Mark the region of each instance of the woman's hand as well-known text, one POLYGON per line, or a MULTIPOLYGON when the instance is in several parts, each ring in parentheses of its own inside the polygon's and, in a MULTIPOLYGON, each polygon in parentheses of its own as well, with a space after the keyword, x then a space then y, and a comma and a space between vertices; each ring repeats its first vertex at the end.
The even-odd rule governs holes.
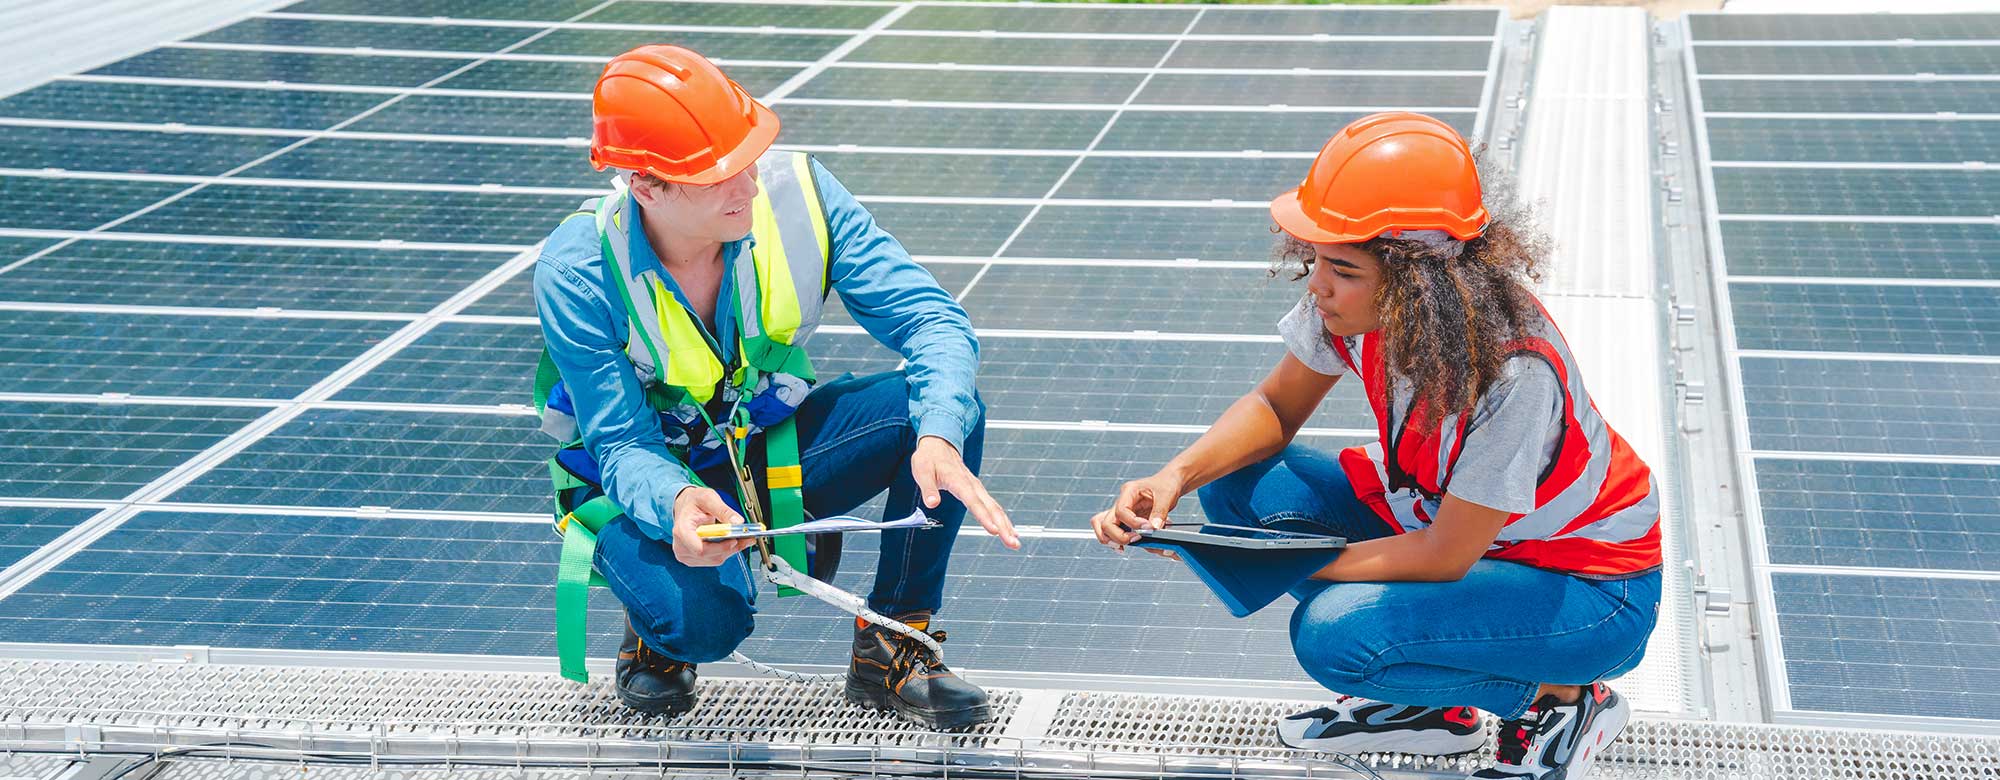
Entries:
POLYGON ((1138 539, 1132 531, 1143 528, 1163 529, 1169 522, 1169 514, 1177 505, 1184 492, 1184 483, 1165 470, 1148 477, 1124 483, 1121 487, 1112 507, 1092 517, 1093 530, 1099 542, 1122 551, 1124 546, 1138 539))

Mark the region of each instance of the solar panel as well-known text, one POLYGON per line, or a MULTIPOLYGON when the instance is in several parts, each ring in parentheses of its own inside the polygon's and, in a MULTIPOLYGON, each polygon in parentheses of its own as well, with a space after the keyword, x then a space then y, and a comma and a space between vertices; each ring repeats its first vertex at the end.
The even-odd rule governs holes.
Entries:
POLYGON ((2000 612, 1990 578, 1996 559, 1994 474, 2000 452, 1986 443, 2000 431, 1995 311, 1996 179, 1982 164, 1999 138, 1992 122, 1957 115, 1990 113, 2000 95, 2000 48, 1985 43, 2000 14, 1822 15, 1693 14, 1688 22, 1703 141, 1713 183, 1714 240, 1734 280, 1725 286, 1738 354, 1735 360, 1755 491, 1750 497, 1767 561, 1759 590, 1777 615, 1769 665, 1780 709, 1872 715, 2000 719, 2000 697, 1994 691, 2000 612))
POLYGON ((310 14, 343 14, 421 17, 442 17, 523 20, 558 22, 575 16, 601 4, 599 0, 517 0, 503 4, 496 4, 479 0, 305 0, 285 6, 282 10, 287 13, 310 14))
POLYGON ((793 97, 830 99, 923 100, 1108 103, 1118 103, 1145 79, 1144 73, 1044 73, 1028 79, 1017 73, 998 70, 904 73, 881 69, 832 69, 814 78, 793 93, 793 97))
POLYGON ((1889 75, 1944 74, 1983 74, 2000 70, 2000 46, 1902 47, 1869 47, 1842 45, 1810 46, 1745 46, 1695 47, 1697 63, 1706 74, 1889 75))
POLYGON ((215 184, 126 222, 125 228, 132 231, 217 236, 277 236, 294 238, 393 241, 531 245, 546 235, 553 223, 579 205, 578 196, 479 192, 437 192, 352 188, 313 188, 215 184))
POLYGON ((1078 33, 1171 34, 1183 32, 1198 14, 1195 9, 1163 7, 1105 8, 1046 8, 955 6, 917 7, 890 26, 897 30, 937 30, 1078 33))
POLYGON ((1748 275, 1809 276, 1903 279, 1951 279, 1972 280, 2000 278, 2000 233, 1986 225, 1835 221, 1819 222, 1752 221, 1725 221, 1721 226, 1722 241, 1731 273, 1748 275))
POLYGON ((1865 80, 1859 81, 1825 80, 1740 80, 1700 79, 1704 109, 1711 112, 1814 112, 1893 113, 1986 113, 2000 98, 2000 82, 1984 81, 1865 80))
POLYGON ((546 460, 551 451, 534 418, 520 415, 324 409, 306 411, 173 494, 172 500, 200 503, 253 504, 323 507, 381 506, 397 509, 535 514, 548 511, 550 499, 546 460))
MULTIPOLYGON (((1230 68, 1252 61, 1281 63, 1291 68, 1354 69, 1459 70, 1484 71, 1490 54, 1490 43, 1371 41, 1349 41, 1333 47, 1317 41, 1203 41, 1183 42, 1166 61, 1165 66, 1171 68, 1230 68)), ((1420 89, 1433 82, 1386 74, 1370 78, 1370 82, 1386 92, 1401 89, 1420 89)), ((1484 77, 1470 76, 1465 79, 1476 85, 1484 77)), ((1388 98, 1384 103, 1396 102, 1399 98, 1388 98)), ((1366 98, 1342 97, 1349 100, 1366 98)))
MULTIPOLYGON (((1274 113, 1251 111, 1206 111, 1192 109, 1185 111, 1145 111, 1124 113, 1105 135, 1098 149, 1127 151, 1151 149, 1164 146, 1191 151, 1242 151, 1314 153, 1344 125, 1367 114, 1363 111, 1325 111, 1274 113)), ((1315 77, 1296 77, 1273 102, 1300 105, 1319 93, 1315 77)), ((1475 113, 1470 108, 1462 112, 1435 112, 1438 117, 1463 133, 1470 133, 1475 113)), ((1154 94, 1150 86, 1145 96, 1161 104, 1181 103, 1185 93, 1154 94)), ((1294 77, 1270 75, 1264 83, 1284 84, 1294 77)), ((1247 88, 1247 94, 1259 94, 1247 88)))
POLYGON ((19 498, 52 498, 115 501, 159 477, 267 411, 259 408, 181 405, 136 405, 8 401, 0 403, 0 465, 6 468, 0 479, 0 496, 19 498))
POLYGON ((1966 216, 1988 218, 2000 211, 2000 179, 1984 171, 1890 170, 1817 170, 1725 168, 1714 171, 1719 207, 1722 213, 1911 216, 1966 216))
POLYGON ((0 507, 0 570, 10 566, 51 542, 71 528, 98 513, 96 509, 0 507))
POLYGON ((1711 152, 1716 160, 1808 161, 1957 164, 1989 158, 2000 143, 2000 123, 1946 120, 1830 119, 1748 119, 1716 118, 1708 121, 1711 152))
MULTIPOLYGON (((1340 126, 1376 106, 1427 108, 1469 133, 1493 84, 1494 9, 1287 9, 910 6, 884 31, 858 36, 894 6, 618 1, 562 29, 597 2, 310 0, 0 101, 0 167, 65 169, 0 179, 1 228, 111 230, 1 272, 0 299, 58 311, 0 310, 0 327, 48 334, 0 353, 20 392, 123 393, 287 402, 414 321, 421 334, 328 387, 329 398, 286 407, 282 425, 210 454, 182 485, 0 603, 0 634, 23 641, 547 656, 555 540, 546 527, 548 441, 523 411, 540 347, 528 268, 517 271, 460 313, 434 310, 545 234, 586 196, 510 188, 603 189, 579 142, 590 135, 589 86, 607 57, 639 43, 676 42, 713 56, 754 95, 771 92, 844 44, 857 43, 778 101, 782 144, 807 146, 969 310, 983 333, 981 394, 990 407, 984 475, 1019 523, 1040 528, 1017 555, 972 532, 959 541, 946 615, 955 665, 991 670, 1095 672, 1144 650, 1160 673, 1304 682, 1287 655, 1284 609, 1233 622, 1182 569, 1142 556, 1118 557, 1075 535, 1123 482, 1159 466, 1279 360, 1273 326, 1300 286, 1265 274, 1274 239, 1263 203, 1302 178, 1308 157, 1340 126), (184 311, 106 314, 107 304, 288 310, 234 318, 184 311), (285 149, 227 182, 133 178, 132 173, 215 176, 285 149), (1190 28, 1252 40, 1181 40, 1190 28), (416 242, 461 244, 457 252, 409 247, 416 242), (379 516, 381 507, 450 518, 379 516), (1012 65, 1072 67, 1023 76, 1012 65), (75 128, 77 121, 152 125, 75 128), (114 343, 151 357, 106 354, 114 343)), ((6 497, 122 500, 273 408, 110 398, 106 403, 0 402, 6 497)), ((750 653, 770 662, 839 663, 852 624, 811 599, 766 599, 750 653)), ((822 377, 889 370, 901 363, 834 306, 812 349, 822 377)), ((1300 442, 1330 450, 1360 442, 1371 423, 1354 383, 1344 383, 1300 442)), ((94 510, 0 512, 0 552, 44 543, 94 510)), ((593 653, 609 654, 619 618, 602 592, 593 601, 593 653)), ((865 590, 875 554, 867 540, 853 545, 841 583, 865 590)), ((0 252, 25 258, 51 241, 0 236, 0 252)), ((1192 496, 1175 516, 1203 519, 1192 496)))
MULTIPOLYGON (((593 170, 575 146, 423 141, 396 141, 319 138, 244 172, 248 177, 349 181, 390 180, 402 182, 471 185, 494 184, 534 187, 604 188, 612 174, 593 170)), ((578 195, 572 199, 580 203, 586 196, 578 195)))
POLYGON ((1161 267, 998 265, 988 270, 978 283, 977 293, 963 302, 976 323, 989 328, 1040 328, 1059 321, 1068 328, 1111 331, 1134 330, 1242 334, 1272 334, 1277 315, 1303 295, 1301 284, 1288 281, 1289 272, 1275 279, 1259 268, 1161 267))
POLYGON ((164 306, 211 306, 224 301, 241 307, 323 310, 346 310, 415 314, 430 309, 508 259, 507 253, 418 251, 387 248, 351 248, 86 240, 71 243, 5 274, 7 298, 18 301, 81 304, 113 303, 164 306), (410 284, 410 268, 423 268, 427 283, 410 284))
MULTIPOLYGON (((436 85, 442 89, 471 89, 571 93, 588 93, 603 70, 603 63, 595 62, 520 60, 509 60, 483 62, 436 85)), ((750 92, 760 94, 772 90, 802 69, 793 67, 739 66, 729 68, 729 76, 750 92)))
MULTIPOLYGON (((887 6, 852 6, 785 3, 741 7, 723 3, 701 2, 655 2, 651 0, 623 0, 592 13, 580 20, 591 23, 616 23, 762 27, 777 21, 781 26, 800 28, 834 28, 859 30, 867 27, 887 12, 887 6)), ((450 14, 462 17, 482 16, 484 12, 450 14)))
POLYGON ((1912 39, 1939 40, 2000 38, 2000 14, 1766 14, 1734 13, 1723 15, 1698 15, 1689 17, 1691 30, 1696 40, 1883 40, 1912 39))
MULTIPOLYGON (((1412 73, 1407 75, 1287 74, 1246 75, 1223 73, 1162 73, 1151 78, 1135 102, 1168 105, 1264 106, 1275 105, 1315 106, 1327 102, 1328 96, 1336 96, 1339 104, 1362 106, 1400 103, 1413 93, 1422 95, 1426 107, 1460 107, 1469 111, 1479 103, 1483 77, 1412 73)), ((1323 137, 1308 147, 1314 150, 1347 122, 1328 121, 1326 113, 1312 112, 1303 118, 1318 120, 1312 131, 1323 137)), ((1485 61, 1484 48, 1460 44, 1450 44, 1455 51, 1485 61)), ((1413 58, 1400 58, 1382 67, 1419 69, 1425 61, 1413 58)), ((1185 120, 1189 117, 1178 113, 1167 115, 1185 120)), ((1265 116, 1267 122, 1278 118, 1265 116)))
POLYGON ((2000 571, 2000 467, 1990 465, 1761 458, 1756 463, 1766 537, 1773 563, 1885 568, 2000 571))
POLYGON ((1269 259, 1275 241, 1267 210, 1252 203, 1250 208, 1196 207, 1044 206, 1010 246, 1009 255, 1037 257, 1116 258, 1139 259, 1262 260, 1269 259))
POLYGON ((341 85, 372 87, 415 87, 474 61, 471 57, 457 59, 381 56, 360 57, 312 53, 183 49, 158 49, 99 68, 91 75, 341 85))
POLYGON ((492 52, 522 39, 532 28, 366 22, 351 21, 253 18, 189 39, 198 42, 214 42, 335 47, 370 47, 380 49, 398 49, 471 52, 492 52))
POLYGON ((944 62, 966 65, 998 66, 1011 65, 1049 65, 1053 66, 1147 68, 1157 63, 1171 45, 1171 41, 1118 39, 1085 41, 1054 39, 1018 39, 944 38, 882 36, 868 40, 842 60, 860 63, 921 63, 944 62))
POLYGON ((818 159, 851 192, 871 196, 920 196, 1037 198, 1048 192, 1075 159, 1067 156, 984 155, 960 153, 918 154, 837 152, 817 155, 818 159))
POLYGON ((1092 199, 1119 196, 1140 199, 1177 200, 1202 200, 1219 199, 1260 201, 1297 184, 1301 177, 1297 169, 1300 161, 1288 159, 1241 159, 1221 158, 1180 160, 1171 165, 1163 165, 1159 160, 1128 157, 1092 157, 1080 164, 1055 194, 1059 198, 1092 199))
MULTIPOLYGON (((213 643, 229 647, 528 655, 553 653, 553 579, 560 546, 546 524, 427 519, 418 520, 290 515, 143 512, 0 604, 0 630, 13 641, 137 644, 213 643)), ((607 592, 593 599, 590 620, 598 627, 620 626, 623 616, 607 592)), ((592 652, 613 653, 617 635, 599 631, 592 652)))
POLYGON ((1737 283, 1730 286, 1739 347, 1750 349, 1777 349, 1846 352, 1895 352, 1929 354, 1986 355, 2000 353, 2000 324, 1990 314, 2000 310, 2000 288, 1769 284, 1737 283))
POLYGON ((665 32, 657 30, 593 29, 566 28, 557 30, 518 49, 519 53, 603 56, 607 58, 641 45, 670 41, 701 52, 706 56, 723 59, 745 59, 814 61, 845 42, 849 36, 844 34, 802 34, 747 32, 665 32))
POLYGON ((0 328, 15 334, 36 333, 34 339, 18 338, 0 344, 0 391, 96 394, 109 392, 147 395, 282 399, 295 396, 371 347, 404 324, 396 321, 342 321, 233 317, 209 317, 0 310, 0 328))
POLYGON ((1826 360, 1809 357, 1766 358, 1755 357, 1741 360, 1752 447, 1762 450, 1986 456, 2000 455, 2000 364, 1954 363, 1826 360))
POLYGON ((1860 713, 1921 715, 2000 720, 2000 694, 1992 691, 1996 651, 2000 651, 2000 626, 1992 620, 2000 595, 2000 582, 1940 578, 1775 574, 1772 584, 1789 667, 1792 699, 1801 708, 1860 713))
POLYGON ((0 176, 0 227, 69 230, 89 230, 111 220, 154 203, 185 188, 182 184, 139 181, 120 181, 20 176, 0 176), (50 208, 50 204, 63 204, 62 209, 50 208))
POLYGON ((0 99, 0 115, 23 118, 117 122, 172 123, 194 125, 321 130, 380 103, 383 96, 375 94, 268 89, 265 85, 208 87, 57 81, 0 99))
POLYGON ((1196 35, 1229 34, 1349 35, 1409 36, 1416 35, 1459 36, 1489 36, 1494 34, 1497 18, 1486 8, 1370 9, 1343 9, 1338 13, 1313 13, 1312 9, 1231 7, 1209 8, 1192 31, 1196 35))
POLYGON ((497 97, 418 94, 397 102, 354 123, 348 128, 356 131, 450 135, 504 136, 539 138, 588 138, 590 134, 590 109, 588 101, 555 98, 527 99, 516 97, 497 97))
POLYGON ((176 133, 169 136, 148 132, 62 128, 17 127, 6 130, 10 145, 0 149, 0 167, 27 169, 58 168, 75 164, 78 158, 120 161, 120 165, 133 173, 216 175, 297 142, 297 138, 199 133, 176 133))
POLYGON ((35 253, 40 252, 56 244, 53 240, 26 238, 0 237, 0 264, 13 263, 35 253))

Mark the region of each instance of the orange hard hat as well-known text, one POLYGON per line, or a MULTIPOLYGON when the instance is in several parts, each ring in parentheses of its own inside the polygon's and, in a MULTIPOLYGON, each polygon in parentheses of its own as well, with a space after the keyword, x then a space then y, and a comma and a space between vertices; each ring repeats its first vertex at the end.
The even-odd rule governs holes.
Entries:
POLYGON ((644 45, 611 59, 597 82, 593 98, 593 133, 589 160, 598 171, 608 167, 645 172, 666 181, 700 185, 722 182, 748 168, 769 148, 781 124, 774 113, 725 76, 714 64, 692 50, 668 45, 644 45))
POLYGON ((1353 243, 1369 240, 1390 231, 1441 230, 1461 241, 1479 236, 1488 221, 1474 159, 1466 143, 1448 124, 1429 116, 1407 112, 1384 112, 1354 120, 1324 145, 1301 186, 1272 200, 1270 210, 1275 221, 1287 234, 1313 243, 1353 243))

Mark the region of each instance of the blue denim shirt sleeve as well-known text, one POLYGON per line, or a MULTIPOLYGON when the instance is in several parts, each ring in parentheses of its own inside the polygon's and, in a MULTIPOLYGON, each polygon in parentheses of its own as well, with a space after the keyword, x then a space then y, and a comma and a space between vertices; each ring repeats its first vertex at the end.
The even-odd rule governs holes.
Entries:
POLYGON ((572 397, 584 445, 601 466, 605 491, 652 539, 671 539, 673 501, 681 490, 690 485, 684 466, 668 452, 657 414, 648 405, 636 375, 624 351, 624 310, 609 301, 596 228, 592 219, 572 218, 551 234, 534 269, 534 293, 546 349, 572 397))
POLYGON ((905 356, 911 393, 910 412, 919 436, 936 435, 960 450, 979 418, 974 392, 979 346, 966 311, 872 216, 837 179, 815 160, 811 166, 828 222, 832 254, 831 283, 854 320, 876 340, 905 356))

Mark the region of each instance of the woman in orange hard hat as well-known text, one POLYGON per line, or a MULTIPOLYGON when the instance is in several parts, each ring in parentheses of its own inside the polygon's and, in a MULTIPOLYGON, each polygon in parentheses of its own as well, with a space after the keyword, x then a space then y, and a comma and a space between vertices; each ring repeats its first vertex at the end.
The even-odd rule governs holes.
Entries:
POLYGON ((1207 433, 1151 476, 1124 484, 1112 507, 1092 518, 1099 541, 1123 548, 1141 527, 1164 528, 1178 500, 1195 489, 1210 522, 1344 536, 1351 544, 1337 558, 1297 587, 1291 634, 1299 664, 1316 680, 1342 694, 1336 703, 1281 720, 1280 738, 1293 747, 1341 752, 1463 753, 1484 744, 1476 708, 1501 717, 1497 763, 1475 778, 1577 778, 1625 725, 1630 706, 1603 682, 1631 670, 1643 655, 1660 596, 1659 506, 1649 469, 1597 413, 1565 340, 1527 288, 1547 247, 1511 194, 1450 126, 1425 115, 1386 112, 1356 120, 1325 144, 1302 185, 1271 202, 1281 234, 1278 258, 1305 279, 1305 296, 1278 324, 1288 352, 1258 386, 1226 411, 1207 433), (1379 441, 1333 454, 1293 444, 1293 438, 1338 380, 1351 375, 1363 388, 1378 425, 1379 441))
MULTIPOLYGON (((587 202, 549 235, 535 269, 534 290, 547 352, 536 395, 544 429, 563 445, 551 462, 567 558, 587 558, 627 610, 628 622, 614 677, 618 696, 634 709, 667 716, 684 712, 696 702, 696 665, 726 658, 752 632, 757 582, 741 554, 751 541, 705 541, 701 527, 758 518, 776 526, 848 512, 887 489, 887 516, 903 520, 922 506, 935 527, 885 530, 869 607, 924 632, 940 604, 949 555, 967 513, 1010 549, 1020 545, 1007 516, 977 479, 985 420, 974 386, 977 347, 967 314, 826 169, 803 153, 771 150, 779 118, 697 53, 675 46, 644 46, 612 59, 595 86, 591 163, 618 171, 622 184, 608 196, 587 202), (830 298, 838 300, 866 332, 907 359, 907 368, 860 377, 817 377, 808 352, 830 298)), ((940 729, 962 729, 990 718, 989 696, 942 665, 932 643, 857 621, 845 691, 850 700, 940 729)), ((558 645, 567 675, 581 679, 581 598, 572 599, 574 623, 563 618, 565 581, 585 593, 588 572, 565 563, 576 579, 558 581, 558 645)), ((815 573, 832 558, 827 540, 809 557, 799 536, 773 541, 772 558, 815 573)))

